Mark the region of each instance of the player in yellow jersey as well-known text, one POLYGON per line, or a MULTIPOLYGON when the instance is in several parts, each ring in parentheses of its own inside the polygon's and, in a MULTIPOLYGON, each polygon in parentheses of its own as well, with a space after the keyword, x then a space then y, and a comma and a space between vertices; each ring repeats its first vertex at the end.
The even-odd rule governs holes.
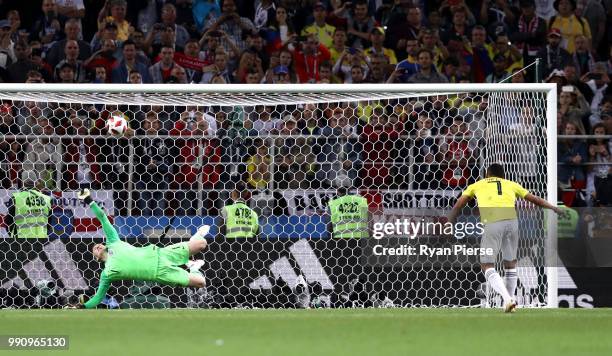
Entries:
POLYGON ((468 186, 457 201, 449 216, 449 222, 454 223, 458 215, 466 204, 475 197, 480 211, 481 221, 485 227, 481 242, 481 248, 489 248, 493 251, 492 255, 481 256, 481 267, 486 279, 494 290, 500 294, 504 301, 504 312, 513 312, 517 304, 514 298, 517 281, 517 273, 516 269, 518 242, 518 223, 515 205, 516 198, 521 198, 543 208, 551 209, 558 214, 562 214, 562 209, 552 205, 545 200, 530 193, 518 183, 505 179, 504 168, 499 164, 493 164, 488 167, 485 178, 468 186), (501 249, 505 273, 503 280, 494 267, 495 259, 501 249))

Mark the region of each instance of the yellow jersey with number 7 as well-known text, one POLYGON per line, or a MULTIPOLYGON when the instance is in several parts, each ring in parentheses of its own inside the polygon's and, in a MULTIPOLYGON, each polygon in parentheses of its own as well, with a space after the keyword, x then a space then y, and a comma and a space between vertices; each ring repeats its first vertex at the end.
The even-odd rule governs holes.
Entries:
POLYGON ((490 223, 498 221, 516 219, 517 217, 515 207, 516 197, 524 198, 530 192, 516 182, 496 177, 491 177, 483 179, 468 186, 465 190, 462 195, 472 198, 476 198, 480 213, 482 223, 490 223))

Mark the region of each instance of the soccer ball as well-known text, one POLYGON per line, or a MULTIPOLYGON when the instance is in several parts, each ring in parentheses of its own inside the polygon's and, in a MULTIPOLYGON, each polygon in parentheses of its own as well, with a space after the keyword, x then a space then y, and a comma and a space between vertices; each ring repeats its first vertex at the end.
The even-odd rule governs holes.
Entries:
POLYGON ((106 126, 110 135, 117 136, 121 136, 124 134, 128 127, 127 121, 123 116, 119 115, 112 115, 107 121, 106 126))

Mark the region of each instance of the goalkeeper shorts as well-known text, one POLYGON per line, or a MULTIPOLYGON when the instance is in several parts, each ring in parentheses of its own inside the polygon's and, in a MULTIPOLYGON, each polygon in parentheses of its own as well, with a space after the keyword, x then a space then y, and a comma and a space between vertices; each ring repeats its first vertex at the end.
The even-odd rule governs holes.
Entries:
POLYGON ((189 248, 187 242, 182 242, 159 249, 159 264, 156 278, 157 282, 172 286, 187 286, 189 282, 189 272, 178 266, 185 265, 189 260, 189 248))

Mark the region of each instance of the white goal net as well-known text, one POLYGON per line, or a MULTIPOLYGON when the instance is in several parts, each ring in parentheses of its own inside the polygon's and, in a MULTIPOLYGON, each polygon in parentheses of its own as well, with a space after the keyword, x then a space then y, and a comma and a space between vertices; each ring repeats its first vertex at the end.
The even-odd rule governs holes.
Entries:
MULTIPOLYGON (((432 256, 380 255, 381 247, 398 251, 405 246, 427 245, 432 248, 479 247, 480 235, 466 233, 461 236, 432 232, 410 239, 409 234, 387 233, 383 239, 371 238, 376 225, 400 220, 442 222, 464 188, 482 177, 489 163, 502 163, 508 178, 555 204, 556 191, 555 90, 551 85, 370 85, 162 86, 88 85, 33 85, 0 85, 0 308, 62 307, 72 295, 94 295, 103 266, 93 258, 91 246, 104 241, 104 234, 92 211, 77 199, 78 190, 87 188, 111 220, 122 240, 136 246, 166 246, 186 240, 202 225, 211 225, 207 249, 193 258, 203 258, 207 287, 199 289, 165 286, 151 282, 114 281, 101 306, 110 308, 221 307, 249 308, 391 306, 493 306, 499 301, 489 293, 476 256, 442 255, 432 256), (340 238, 332 237, 328 203, 341 187, 368 200, 370 237, 340 238), (32 186, 53 198, 46 238, 25 238, 16 232, 10 207, 16 193, 32 186), (259 234, 251 238, 228 238, 221 233, 221 212, 235 188, 245 186, 248 193, 247 203, 259 216, 259 234), (105 126, 111 115, 125 117, 129 127, 122 136, 110 136, 105 126)), ((547 253, 554 245, 540 210, 524 205, 518 207, 520 224, 518 300, 520 304, 556 306, 556 277, 547 253)), ((471 205, 463 211, 466 222, 478 222, 477 210, 471 205)))

